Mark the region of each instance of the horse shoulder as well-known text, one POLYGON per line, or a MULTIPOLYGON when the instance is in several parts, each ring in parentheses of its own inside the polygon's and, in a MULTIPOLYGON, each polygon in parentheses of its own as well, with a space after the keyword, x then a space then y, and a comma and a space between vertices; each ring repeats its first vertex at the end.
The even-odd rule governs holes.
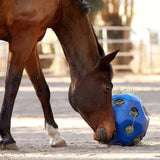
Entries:
POLYGON ((49 23, 50 20, 53 20, 56 13, 58 9, 59 5, 59 0, 26 0, 17 0, 17 2, 14 7, 12 11, 11 16, 10 15, 11 20, 17 20, 27 22, 35 22, 40 23, 44 25, 44 21, 45 23, 49 23))

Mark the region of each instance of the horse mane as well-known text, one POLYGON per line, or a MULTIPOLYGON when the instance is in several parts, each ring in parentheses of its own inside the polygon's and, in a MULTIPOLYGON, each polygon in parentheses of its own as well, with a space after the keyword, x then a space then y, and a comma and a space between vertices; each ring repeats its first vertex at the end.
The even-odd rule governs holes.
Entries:
MULTIPOLYGON (((91 25, 91 21, 90 23, 92 28, 92 30, 94 34, 97 44, 100 57, 104 57, 105 55, 104 49, 102 47, 99 42, 94 29, 92 23, 91 25)), ((109 63, 108 68, 109 73, 111 76, 111 80, 113 77, 113 71, 111 63, 110 65, 109 63)))
MULTIPOLYGON (((90 10, 90 8, 88 4, 85 0, 74 0, 72 1, 77 2, 80 7, 81 10, 83 15, 86 15, 90 10)), ((99 53, 100 57, 106 56, 105 55, 105 53, 102 47, 98 41, 98 39, 95 33, 92 23, 90 22, 92 30, 94 34, 98 48, 99 53)))
POLYGON ((105 54, 104 50, 100 44, 99 42, 96 34, 92 24, 91 25, 91 21, 90 23, 92 28, 92 30, 94 34, 98 48, 99 53, 100 57, 106 56, 105 55, 105 54))

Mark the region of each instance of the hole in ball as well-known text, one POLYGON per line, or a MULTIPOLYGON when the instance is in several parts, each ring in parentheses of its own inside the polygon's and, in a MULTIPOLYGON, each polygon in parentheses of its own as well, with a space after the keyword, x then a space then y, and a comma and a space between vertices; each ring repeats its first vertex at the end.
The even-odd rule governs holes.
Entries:
POLYGON ((114 103, 116 106, 120 106, 124 104, 126 102, 122 99, 116 99, 114 102, 114 103))
POLYGON ((137 136, 137 137, 133 139, 133 144, 135 144, 135 145, 139 143, 141 139, 140 140, 140 136, 137 136))
POLYGON ((139 114, 138 109, 134 107, 132 109, 131 107, 130 115, 134 116, 132 117, 137 117, 139 114))
POLYGON ((134 128, 131 124, 129 127, 128 125, 125 129, 125 133, 128 134, 132 134, 134 132, 134 128))

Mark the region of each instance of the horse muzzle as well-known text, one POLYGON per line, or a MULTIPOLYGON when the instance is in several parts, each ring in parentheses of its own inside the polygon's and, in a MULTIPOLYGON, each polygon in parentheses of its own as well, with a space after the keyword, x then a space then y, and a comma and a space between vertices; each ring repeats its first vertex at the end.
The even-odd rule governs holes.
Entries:
POLYGON ((108 137, 106 132, 104 128, 99 128, 101 129, 97 129, 99 130, 95 132, 94 135, 94 140, 96 140, 100 142, 101 143, 107 144, 108 143, 115 137, 116 133, 115 130, 110 137, 112 138, 110 138, 108 137))

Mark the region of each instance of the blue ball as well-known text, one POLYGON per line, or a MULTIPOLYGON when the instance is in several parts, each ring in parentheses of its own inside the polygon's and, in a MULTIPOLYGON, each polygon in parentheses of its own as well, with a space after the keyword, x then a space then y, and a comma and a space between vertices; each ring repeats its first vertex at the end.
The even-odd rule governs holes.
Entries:
POLYGON ((147 111, 143 105, 142 104, 140 99, 136 96, 132 94, 120 94, 116 95, 113 95, 112 99, 112 103, 115 116, 116 130, 116 135, 114 139, 108 144, 111 145, 116 145, 129 146, 134 145, 138 143, 142 140, 146 133, 149 123, 149 116, 147 111))

